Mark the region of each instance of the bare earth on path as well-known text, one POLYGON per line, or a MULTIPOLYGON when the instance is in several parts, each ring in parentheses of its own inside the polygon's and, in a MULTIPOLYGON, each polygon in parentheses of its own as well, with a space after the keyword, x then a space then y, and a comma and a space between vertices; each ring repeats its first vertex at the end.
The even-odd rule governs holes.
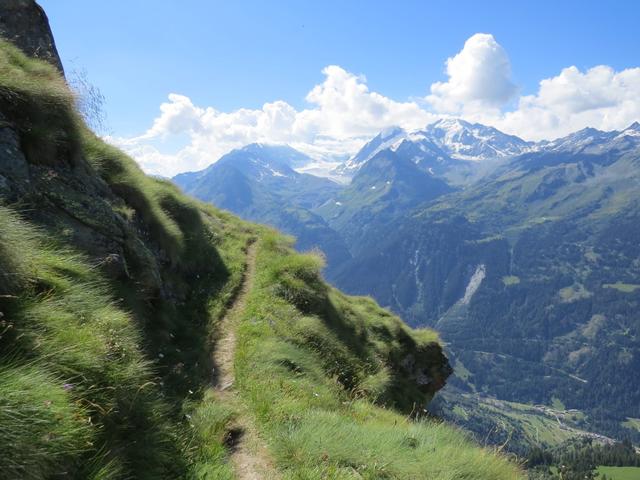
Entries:
MULTIPOLYGON (((246 257, 246 265, 240 290, 219 325, 219 333, 213 353, 213 361, 214 367, 212 383, 217 396, 220 400, 229 401, 237 400, 237 394, 234 388, 234 361, 236 341, 236 330, 237 324, 245 308, 248 295, 253 287, 254 281, 257 246, 255 242, 248 246, 246 257)), ((243 480, 262 480, 277 479, 278 477, 266 447, 257 435, 255 427, 248 415, 243 415, 236 420, 228 442, 231 453, 231 460, 238 479, 243 480)))

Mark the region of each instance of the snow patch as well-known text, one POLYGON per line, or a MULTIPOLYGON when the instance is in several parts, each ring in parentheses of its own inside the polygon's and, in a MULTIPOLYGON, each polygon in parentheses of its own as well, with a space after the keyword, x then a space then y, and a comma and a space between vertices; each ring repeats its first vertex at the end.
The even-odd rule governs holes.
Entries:
POLYGON ((482 282, 486 276, 486 268, 484 264, 482 264, 477 266, 475 271, 470 280, 466 288, 465 294, 461 301, 462 304, 468 304, 480 286, 482 282))
POLYGON ((280 172, 270 168, 269 170, 271 174, 271 176, 276 177, 286 177, 288 176, 280 172))

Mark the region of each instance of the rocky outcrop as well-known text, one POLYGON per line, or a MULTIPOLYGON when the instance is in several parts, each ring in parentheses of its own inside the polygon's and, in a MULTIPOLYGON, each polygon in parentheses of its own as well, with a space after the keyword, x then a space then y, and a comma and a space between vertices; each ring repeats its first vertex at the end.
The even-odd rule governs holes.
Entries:
POLYGON ((64 74, 63 68, 45 12, 34 0, 0 0, 0 37, 7 39, 31 57, 43 59, 54 65, 60 72, 64 74))
POLYGON ((112 278, 125 278, 129 276, 127 261, 146 266, 149 289, 157 291, 161 289, 157 262, 153 255, 139 238, 137 232, 146 227, 128 222, 116 211, 125 204, 94 172, 84 159, 80 159, 80 165, 72 165, 61 155, 55 164, 41 164, 30 162, 24 151, 22 140, 11 119, 0 110, 0 204, 15 207, 26 218, 47 230, 64 236, 65 240, 85 252, 112 278))
POLYGON ((434 342, 429 344, 416 347, 414 352, 405 356, 400 363, 401 372, 404 377, 414 383, 419 391, 426 395, 428 401, 441 389, 445 386, 447 378, 454 372, 439 343, 434 342))

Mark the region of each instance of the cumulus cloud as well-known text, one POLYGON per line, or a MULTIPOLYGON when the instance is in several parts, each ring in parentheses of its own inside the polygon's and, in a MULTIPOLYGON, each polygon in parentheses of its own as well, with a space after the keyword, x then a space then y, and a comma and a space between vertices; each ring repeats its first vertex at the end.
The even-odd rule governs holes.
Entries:
POLYGON ((492 122, 497 127, 507 132, 516 134, 528 139, 536 140, 560 137, 586 127, 592 127, 604 130, 619 130, 625 128, 635 121, 640 120, 640 68, 631 68, 617 72, 609 66, 597 66, 582 72, 575 65, 562 70, 559 75, 540 81, 538 92, 534 95, 521 96, 516 110, 504 112, 501 116, 484 118, 480 115, 477 119, 492 122))
POLYGON ((324 69, 325 81, 311 90, 305 99, 317 108, 302 111, 299 120, 303 130, 308 122, 323 135, 327 135, 338 139, 370 134, 388 126, 397 124, 410 128, 417 128, 434 119, 434 115, 425 111, 414 102, 397 102, 376 92, 370 92, 367 86, 365 77, 354 75, 337 66, 329 66, 324 69))
POLYGON ((446 72, 449 78, 447 82, 437 82, 431 85, 431 94, 426 99, 437 112, 456 114, 488 108, 493 109, 502 107, 515 95, 517 90, 511 79, 511 68, 510 61, 504 49, 490 34, 478 33, 469 38, 460 52, 446 61, 446 72))
POLYGON ((306 97, 309 108, 298 111, 284 101, 267 102, 261 109, 240 109, 230 112, 221 112, 213 108, 196 106, 187 96, 171 93, 167 101, 160 106, 160 114, 146 132, 135 138, 113 138, 109 140, 131 153, 147 171, 169 176, 182 171, 203 168, 217 160, 224 153, 252 142, 288 143, 316 158, 338 158, 350 154, 381 129, 391 125, 399 125, 411 129, 418 128, 438 118, 433 114, 426 111, 413 101, 398 102, 368 89, 365 77, 355 75, 334 64, 323 69, 324 81, 312 89, 306 97), (190 142, 174 156, 161 153, 162 141, 177 135, 186 135, 190 142))
POLYGON ((640 68, 632 68, 617 72, 608 66, 597 66, 583 72, 574 66, 563 69, 557 76, 541 80, 537 93, 517 97, 518 89, 512 81, 510 60, 505 50, 492 35, 479 33, 467 39, 461 51, 446 61, 446 81, 431 83, 430 93, 421 101, 397 101, 369 89, 366 78, 334 65, 323 68, 324 80, 312 88, 306 96, 307 108, 298 110, 283 100, 266 103, 259 109, 240 109, 229 112, 219 111, 212 107, 197 106, 185 95, 171 93, 148 130, 137 137, 108 139, 133 155, 147 172, 169 176, 183 171, 202 169, 229 151, 253 142, 286 143, 316 158, 325 161, 349 156, 380 130, 392 126, 400 126, 409 130, 419 128, 444 116, 456 116, 490 125, 529 140, 552 139, 588 126, 605 130, 622 129, 640 118, 640 68), (169 153, 177 138, 184 144, 174 153, 169 153))

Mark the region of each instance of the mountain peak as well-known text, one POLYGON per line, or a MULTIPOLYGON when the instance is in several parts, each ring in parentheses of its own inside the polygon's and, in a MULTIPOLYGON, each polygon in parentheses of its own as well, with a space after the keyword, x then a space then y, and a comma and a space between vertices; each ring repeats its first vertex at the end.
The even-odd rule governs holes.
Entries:
POLYGON ((360 149, 361 150, 334 171, 342 175, 351 175, 357 171, 367 162, 380 152, 387 150, 397 152, 403 151, 415 163, 420 163, 426 159, 442 164, 452 159, 456 164, 458 160, 476 161, 514 156, 530 150, 532 145, 518 137, 501 132, 493 127, 469 122, 459 118, 443 118, 426 126, 423 130, 407 131, 399 127, 393 127, 383 130, 360 149))
POLYGON ((470 128, 473 126, 479 126, 479 124, 472 124, 460 118, 451 117, 453 118, 443 118, 436 121, 428 125, 427 124, 427 128, 431 127, 445 129, 453 129, 470 128))
POLYGON ((255 142, 243 146, 237 149, 235 149, 239 151, 252 152, 277 151, 294 151, 296 150, 286 144, 282 144, 259 142, 255 142))
POLYGON ((574 133, 577 135, 581 135, 590 134, 602 133, 602 131, 597 129, 593 127, 586 127, 574 133))
POLYGON ((275 144, 259 142, 255 142, 244 146, 231 152, 220 159, 221 160, 231 154, 234 158, 245 155, 263 163, 285 165, 288 167, 295 168, 301 167, 311 162, 311 158, 301 152, 286 144, 275 144))
POLYGON ((405 133, 404 129, 398 126, 392 126, 386 128, 381 131, 380 132, 375 138, 379 138, 383 140, 386 139, 400 135, 405 133))
POLYGON ((342 175, 349 175, 354 173, 358 170, 368 161, 381 151, 391 148, 400 140, 407 136, 407 132, 403 129, 396 126, 392 126, 381 131, 361 148, 358 152, 335 170, 335 173, 342 175))
POLYGON ((467 121, 457 118, 445 118, 428 125, 423 132, 427 138, 440 148, 452 158, 464 160, 483 160, 489 158, 495 158, 513 156, 527 151, 530 147, 529 143, 516 136, 504 133, 493 127, 467 121))
POLYGON ((620 134, 615 138, 620 138, 620 139, 624 138, 628 140, 632 139, 635 144, 640 137, 640 123, 636 121, 620 132, 615 132, 620 134))

